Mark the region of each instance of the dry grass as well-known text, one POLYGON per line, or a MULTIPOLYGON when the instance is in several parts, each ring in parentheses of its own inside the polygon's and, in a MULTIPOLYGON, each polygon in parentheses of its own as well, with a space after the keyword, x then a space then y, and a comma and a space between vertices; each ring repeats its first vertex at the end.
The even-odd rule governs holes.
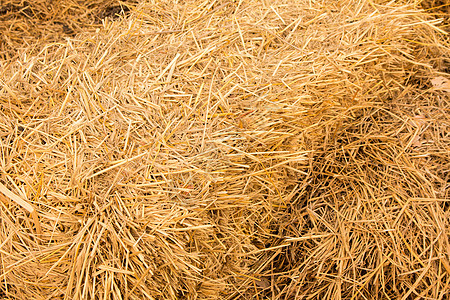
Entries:
POLYGON ((34 0, 30 1, 18 0, 1 0, 0 5, 0 59, 7 60, 14 59, 17 49, 26 49, 27 54, 31 55, 35 54, 34 48, 39 48, 47 43, 63 41, 68 38, 75 37, 77 33, 101 27, 101 21, 105 18, 116 19, 121 15, 127 14, 137 2, 137 0, 126 0, 122 1, 106 0, 64 0, 60 1, 44 0, 34 0))
POLYGON ((1 26, 0 81, 0 297, 12 299, 445 299, 450 286, 449 195, 450 144, 449 93, 433 87, 431 80, 439 76, 448 78, 450 53, 444 25, 413 1, 234 1, 143 1, 130 7, 130 16, 98 20, 100 8, 112 5, 107 1, 96 2, 83 17, 74 7, 86 7, 86 1, 59 1, 59 14, 42 21, 10 15, 1 26), (56 32, 58 18, 70 23, 73 33, 56 32))

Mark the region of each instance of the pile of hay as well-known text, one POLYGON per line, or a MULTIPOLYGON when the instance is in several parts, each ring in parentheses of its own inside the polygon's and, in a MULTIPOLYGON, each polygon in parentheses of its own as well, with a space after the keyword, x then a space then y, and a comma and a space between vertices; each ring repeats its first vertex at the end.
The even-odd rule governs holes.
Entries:
POLYGON ((126 1, 112 10, 112 1, 36 1, 32 4, 13 0, 0 2, 0 299, 408 299, 413 298, 444 299, 450 287, 449 199, 450 141, 449 98, 450 46, 444 23, 416 1, 300 0, 252 1, 126 1))

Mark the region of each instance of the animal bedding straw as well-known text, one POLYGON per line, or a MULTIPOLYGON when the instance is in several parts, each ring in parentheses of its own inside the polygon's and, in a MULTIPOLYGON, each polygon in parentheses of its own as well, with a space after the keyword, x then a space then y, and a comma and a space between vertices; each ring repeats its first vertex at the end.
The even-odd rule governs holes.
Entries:
POLYGON ((9 299, 423 299, 445 299, 450 288, 449 199, 449 93, 447 89, 450 53, 446 29, 433 10, 419 5, 418 1, 345 0, 205 1, 126 1, 119 4, 109 1, 11 1, 0 1, 0 298, 9 299))

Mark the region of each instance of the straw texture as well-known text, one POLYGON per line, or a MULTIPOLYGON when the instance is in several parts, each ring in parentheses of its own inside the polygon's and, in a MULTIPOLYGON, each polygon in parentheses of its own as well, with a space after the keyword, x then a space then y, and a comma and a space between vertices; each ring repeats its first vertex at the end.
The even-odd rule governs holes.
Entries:
POLYGON ((449 203, 450 133, 448 80, 450 60, 447 16, 430 1, 360 1, 356 0, 196 1, 105 1, 1 2, 0 9, 0 297, 15 299, 445 299, 450 285, 449 203))

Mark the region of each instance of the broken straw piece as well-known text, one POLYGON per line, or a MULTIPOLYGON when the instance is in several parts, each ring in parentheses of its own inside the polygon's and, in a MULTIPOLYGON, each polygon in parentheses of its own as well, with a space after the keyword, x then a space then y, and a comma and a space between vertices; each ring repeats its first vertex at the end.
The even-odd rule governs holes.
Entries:
POLYGON ((1 183, 0 184, 0 192, 4 194, 6 197, 15 202, 30 213, 33 218, 36 227, 36 231, 38 234, 42 234, 38 216, 36 211, 33 206, 11 191, 5 186, 1 183))

